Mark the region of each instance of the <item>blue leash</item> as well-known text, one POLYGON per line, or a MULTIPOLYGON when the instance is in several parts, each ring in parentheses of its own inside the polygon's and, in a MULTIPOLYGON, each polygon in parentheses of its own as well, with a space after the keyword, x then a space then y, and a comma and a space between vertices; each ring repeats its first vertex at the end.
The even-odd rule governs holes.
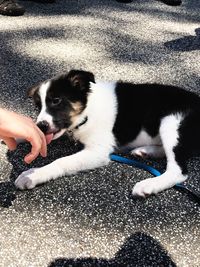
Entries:
MULTIPOLYGON (((115 154, 111 154, 110 157, 111 160, 114 161, 124 164, 130 165, 146 171, 150 173, 154 176, 160 176, 162 173, 156 169, 150 166, 136 160, 130 159, 120 156, 119 156, 115 154)), ((189 185, 181 184, 183 183, 179 183, 174 186, 174 187, 178 189, 181 189, 188 192, 193 195, 193 196, 199 200, 200 200, 200 192, 189 185)))
POLYGON ((129 165, 134 166, 140 169, 146 170, 147 171, 153 175, 156 176, 160 176, 161 174, 161 172, 160 172, 154 168, 150 166, 140 162, 132 159, 128 159, 124 157, 113 154, 110 155, 111 160, 121 163, 123 163, 129 165))

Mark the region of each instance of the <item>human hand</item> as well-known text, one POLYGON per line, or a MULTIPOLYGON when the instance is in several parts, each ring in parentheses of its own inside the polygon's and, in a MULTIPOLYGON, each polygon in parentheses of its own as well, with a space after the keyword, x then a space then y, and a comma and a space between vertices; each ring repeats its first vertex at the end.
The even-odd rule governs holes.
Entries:
POLYGON ((9 111, 5 109, 0 109, 0 138, 2 138, 10 150, 15 150, 17 146, 16 138, 21 138, 26 140, 31 144, 32 148, 30 153, 25 156, 24 161, 29 164, 35 159, 36 159, 40 153, 42 157, 46 157, 47 153, 47 148, 46 139, 43 133, 42 132, 32 120, 32 119, 16 113, 9 111))

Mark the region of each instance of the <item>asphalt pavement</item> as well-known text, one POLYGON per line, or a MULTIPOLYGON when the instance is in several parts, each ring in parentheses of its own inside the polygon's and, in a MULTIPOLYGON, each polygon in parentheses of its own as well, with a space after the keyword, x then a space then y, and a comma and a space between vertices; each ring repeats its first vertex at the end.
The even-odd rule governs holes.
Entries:
MULTIPOLYGON (((49 145, 47 159, 38 158, 30 167, 23 162, 23 158, 30 148, 28 144, 20 144, 16 151, 10 153, 2 143, 0 147, 0 267, 43 267, 86 266, 141 267, 156 266, 200 267, 200 208, 198 200, 186 192, 173 188, 146 199, 133 199, 130 194, 133 184, 152 175, 133 167, 112 162, 108 166, 86 172, 60 178, 29 191, 20 191, 15 188, 14 181, 21 172, 31 167, 42 166, 61 156, 72 154, 80 148, 65 137, 49 145)), ((19 1, 26 7, 26 13, 20 17, 10 17, 0 16, 0 106, 36 118, 37 113, 32 102, 26 95, 27 89, 39 82, 74 68, 92 71, 99 80, 122 80, 134 82, 154 82, 181 86, 188 90, 200 93, 200 0, 183 0, 182 6, 172 7, 155 0, 136 0, 129 4, 121 4, 114 0, 58 0, 53 4, 41 4, 29 1, 19 1)), ((188 162, 189 178, 187 182, 196 190, 200 190, 200 158, 193 158, 188 162)), ((162 170, 165 168, 165 159, 148 163, 162 170)))

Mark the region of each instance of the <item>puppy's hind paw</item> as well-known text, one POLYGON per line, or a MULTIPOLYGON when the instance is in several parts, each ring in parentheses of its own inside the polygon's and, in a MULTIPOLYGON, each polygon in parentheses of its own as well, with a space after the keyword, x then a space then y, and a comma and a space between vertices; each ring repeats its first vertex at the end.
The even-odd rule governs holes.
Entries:
POLYGON ((145 148, 139 148, 141 147, 137 148, 136 148, 131 151, 131 154, 136 157, 144 158, 144 159, 149 157, 149 156, 145 148))

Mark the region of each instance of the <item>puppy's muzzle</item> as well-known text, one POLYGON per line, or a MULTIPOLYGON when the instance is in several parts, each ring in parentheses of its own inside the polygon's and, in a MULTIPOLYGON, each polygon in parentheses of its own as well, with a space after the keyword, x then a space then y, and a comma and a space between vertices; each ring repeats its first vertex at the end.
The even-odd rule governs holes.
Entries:
POLYGON ((49 128, 49 123, 46 121, 41 121, 37 123, 37 125, 41 131, 45 134, 46 134, 49 128))

